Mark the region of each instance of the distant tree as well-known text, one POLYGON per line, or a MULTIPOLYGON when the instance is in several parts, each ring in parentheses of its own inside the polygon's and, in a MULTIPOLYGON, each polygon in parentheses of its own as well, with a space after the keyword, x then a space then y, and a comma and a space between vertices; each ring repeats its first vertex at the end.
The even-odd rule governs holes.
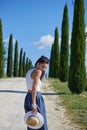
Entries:
POLYGON ((49 77, 51 77, 58 78, 59 70, 59 48, 58 35, 58 30, 56 26, 54 40, 54 45, 53 43, 51 51, 50 62, 49 73, 49 77))
POLYGON ((28 69, 31 69, 33 67, 31 59, 29 59, 28 62, 28 69))
POLYGON ((18 77, 18 41, 16 40, 15 46, 14 59, 14 68, 13 75, 14 77, 18 77))
POLYGON ((31 59, 30 60, 27 56, 26 61, 26 74, 27 72, 27 71, 33 67, 31 59))
POLYGON ((84 0, 75 0, 74 6, 74 10, 73 25, 72 33, 71 44, 71 51, 70 62, 69 77, 68 86, 72 93, 76 93, 78 94, 82 92, 83 91, 84 91, 86 84, 86 76, 85 61, 85 30, 84 15, 84 0))
POLYGON ((12 64, 13 60, 12 62, 13 58, 13 37, 11 33, 9 40, 8 54, 7 65, 7 75, 8 77, 12 77, 12 75, 13 63, 12 64))
POLYGON ((28 70, 28 56, 26 59, 26 73, 28 70))
POLYGON ((23 48, 21 48, 20 53, 19 66, 19 77, 23 77, 23 48))
POLYGON ((24 51, 23 58, 23 77, 25 77, 26 73, 26 68, 25 57, 26 53, 24 51))
POLYGON ((4 47, 2 35, 2 22, 0 18, 0 78, 2 78, 4 73, 4 47))
POLYGON ((69 31, 68 27, 69 29, 68 25, 69 27, 68 20, 68 12, 67 3, 64 8, 63 18, 62 25, 62 29, 61 42, 60 57, 60 61, 59 74, 59 78, 62 82, 66 82, 68 79, 68 62, 69 48, 69 41, 68 43, 69 39, 69 31))
MULTIPOLYGON (((6 57, 7 50, 5 46, 4 48, 4 68, 6 68, 7 62, 7 55, 6 57)), ((4 42, 3 44, 5 44, 4 42)))
POLYGON ((54 44, 52 44, 51 51, 50 59, 49 70, 49 77, 54 77, 54 68, 53 70, 54 65, 53 61, 54 57, 53 55, 54 49, 54 44))

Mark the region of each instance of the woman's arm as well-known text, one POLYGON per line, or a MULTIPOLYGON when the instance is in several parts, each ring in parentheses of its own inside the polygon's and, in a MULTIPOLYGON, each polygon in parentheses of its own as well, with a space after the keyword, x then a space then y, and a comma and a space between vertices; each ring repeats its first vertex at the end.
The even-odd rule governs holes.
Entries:
POLYGON ((32 75, 33 81, 34 79, 32 90, 32 112, 37 112, 36 103, 36 94, 38 83, 42 73, 40 70, 35 70, 33 74, 32 75))

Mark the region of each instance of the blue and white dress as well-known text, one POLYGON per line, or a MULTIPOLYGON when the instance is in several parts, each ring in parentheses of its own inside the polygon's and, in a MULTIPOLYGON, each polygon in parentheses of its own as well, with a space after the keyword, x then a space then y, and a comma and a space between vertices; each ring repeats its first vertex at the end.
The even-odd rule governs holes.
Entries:
MULTIPOLYGON (((38 111, 39 112, 43 115, 44 119, 44 126, 43 124, 42 128, 38 129, 39 130, 48 130, 47 124, 46 113, 44 100, 40 91, 40 90, 42 83, 40 79, 39 78, 39 82, 37 87, 36 98, 36 103, 38 111)), ((32 93, 30 92, 29 91, 26 95, 25 99, 24 104, 25 113, 27 113, 27 112, 32 110, 32 93)), ((33 83, 33 79, 31 77, 31 73, 37 68, 32 68, 34 69, 31 69, 27 72, 26 77, 26 82, 27 88, 28 90, 32 90, 33 83)), ((27 130, 34 130, 32 129, 28 127, 27 126, 27 130)))

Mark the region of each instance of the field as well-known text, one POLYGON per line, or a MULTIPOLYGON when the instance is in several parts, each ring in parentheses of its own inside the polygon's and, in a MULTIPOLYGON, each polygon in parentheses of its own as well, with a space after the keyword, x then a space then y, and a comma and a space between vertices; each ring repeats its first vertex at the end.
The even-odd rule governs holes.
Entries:
POLYGON ((72 94, 68 88, 68 84, 67 82, 65 83, 60 82, 58 79, 49 78, 48 80, 50 83, 50 87, 53 87, 56 92, 58 92, 58 93, 60 96, 62 100, 62 105, 65 106, 67 111, 66 112, 66 113, 72 121, 74 123, 80 126, 81 128, 82 129, 87 130, 87 92, 84 92, 79 95, 75 94, 72 94))

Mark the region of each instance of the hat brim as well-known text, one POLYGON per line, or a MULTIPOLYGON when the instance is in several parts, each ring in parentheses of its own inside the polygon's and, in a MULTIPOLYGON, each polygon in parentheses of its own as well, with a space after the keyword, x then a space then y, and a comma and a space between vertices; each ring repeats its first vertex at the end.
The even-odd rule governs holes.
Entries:
POLYGON ((25 113, 24 118, 24 120, 26 124, 29 128, 36 129, 38 129, 42 127, 44 123, 44 119, 42 115, 38 112, 35 114, 36 113, 32 113, 32 111, 28 111, 30 112, 25 113), (32 126, 27 124, 26 122, 29 117, 31 117, 32 116, 36 116, 39 120, 39 124, 36 126, 32 126))

